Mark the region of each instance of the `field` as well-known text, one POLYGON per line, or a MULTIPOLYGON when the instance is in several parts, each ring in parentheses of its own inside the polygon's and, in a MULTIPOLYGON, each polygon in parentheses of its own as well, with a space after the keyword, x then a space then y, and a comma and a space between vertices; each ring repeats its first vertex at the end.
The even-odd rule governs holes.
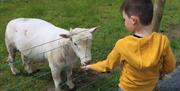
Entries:
MULTIPOLYGON (((46 91, 52 89, 52 85, 53 87, 50 71, 47 64, 41 64, 35 65, 40 71, 31 76, 26 75, 23 67, 19 57, 16 58, 17 62, 16 61, 17 67, 22 73, 17 76, 13 76, 8 65, 6 61, 7 57, 7 52, 5 47, 4 38, 4 34, 7 23, 11 20, 15 18, 21 17, 30 18, 38 18, 43 19, 59 27, 66 29, 74 28, 79 27, 89 28, 97 26, 100 26, 96 32, 93 37, 92 53, 93 59, 93 64, 97 60, 102 60, 106 58, 106 57, 113 47, 116 41, 124 36, 128 35, 125 29, 121 13, 119 11, 119 7, 123 0, 0 0, 0 91, 46 91)), ((164 14, 161 27, 161 31, 168 35, 171 40, 171 45, 178 61, 180 57, 180 14, 180 4, 179 0, 167 0, 164 14)), ((79 85, 77 83, 77 91, 117 91, 117 86, 119 75, 118 71, 113 71, 110 75, 100 76, 98 79, 94 78, 94 80, 83 80, 87 82, 85 82, 81 81, 79 85)), ((76 72, 74 77, 78 78, 74 81, 78 81, 78 79, 87 78, 86 75, 85 77, 79 68, 80 72, 76 72)))

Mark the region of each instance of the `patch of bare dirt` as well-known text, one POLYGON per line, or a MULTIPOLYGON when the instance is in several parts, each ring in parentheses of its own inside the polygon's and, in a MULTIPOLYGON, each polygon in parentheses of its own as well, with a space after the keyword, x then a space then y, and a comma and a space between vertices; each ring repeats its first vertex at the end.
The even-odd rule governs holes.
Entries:
MULTIPOLYGON (((75 88, 70 90, 66 84, 63 84, 67 81, 64 81, 62 85, 61 84, 63 91, 76 91, 78 89, 90 86, 92 84, 90 83, 94 84, 93 82, 95 82, 97 80, 108 77, 110 74, 100 74, 93 71, 81 71, 83 70, 79 71, 81 70, 77 71, 78 70, 74 71, 74 73, 72 77, 73 79, 74 85, 75 83, 75 88)), ((43 91, 54 91, 54 86, 53 79, 46 87, 43 91)))

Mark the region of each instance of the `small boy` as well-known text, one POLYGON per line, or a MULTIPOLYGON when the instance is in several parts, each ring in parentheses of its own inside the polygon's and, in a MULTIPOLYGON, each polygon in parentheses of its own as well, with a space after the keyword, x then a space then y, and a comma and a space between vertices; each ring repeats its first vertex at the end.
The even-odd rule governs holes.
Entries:
POLYGON ((100 72, 106 72, 112 70, 112 69, 120 64, 122 64, 123 69, 122 70, 121 76, 119 82, 119 90, 117 91, 152 91, 154 88, 160 76, 160 73, 165 74, 167 74, 171 72, 175 69, 176 61, 171 49, 169 40, 168 39, 165 35, 159 33, 153 32, 151 25, 151 23, 153 16, 153 5, 151 0, 125 0, 122 5, 121 8, 123 15, 125 26, 129 32, 132 32, 133 34, 119 40, 118 40, 113 49, 108 56, 106 60, 93 64, 80 67, 83 69, 91 69, 100 72))

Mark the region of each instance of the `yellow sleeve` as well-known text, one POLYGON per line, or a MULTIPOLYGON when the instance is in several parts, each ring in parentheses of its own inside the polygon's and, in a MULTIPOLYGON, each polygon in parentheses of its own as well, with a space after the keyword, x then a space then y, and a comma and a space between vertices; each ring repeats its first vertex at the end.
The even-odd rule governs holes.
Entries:
POLYGON ((115 46, 106 59, 106 60, 98 62, 94 64, 92 64, 90 65, 90 69, 94 70, 98 72, 108 72, 109 71, 119 64, 120 64, 120 58, 121 56, 118 50, 119 50, 118 46, 119 48, 119 44, 117 42, 115 46))
POLYGON ((174 55, 170 46, 169 40, 167 39, 166 47, 164 59, 163 64, 162 72, 165 74, 167 74, 171 72, 175 69, 176 65, 176 60, 174 55))

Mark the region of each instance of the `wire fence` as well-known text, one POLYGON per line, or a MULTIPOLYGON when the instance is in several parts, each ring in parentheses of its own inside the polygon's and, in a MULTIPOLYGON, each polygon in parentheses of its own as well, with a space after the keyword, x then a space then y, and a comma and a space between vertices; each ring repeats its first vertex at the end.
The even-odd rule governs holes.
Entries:
MULTIPOLYGON (((21 51, 25 51, 33 49, 37 47, 39 47, 50 43, 58 41, 65 38, 61 37, 60 38, 52 40, 48 42, 43 43, 38 45, 36 45, 32 47, 24 49, 25 48, 20 48, 21 51)), ((75 33, 71 34, 71 30, 70 32, 70 33, 69 37, 70 36, 76 35, 80 33, 86 32, 88 31, 82 31, 75 33)))
MULTIPOLYGON (((28 85, 28 83, 32 83, 35 80, 44 76, 51 74, 52 70, 51 72, 49 71, 47 72, 46 72, 37 76, 33 76, 33 78, 24 82, 19 82, 16 84, 10 84, 6 87, 9 87, 4 90, 6 91, 19 91, 19 87, 26 85, 28 85)), ((101 80, 105 78, 101 76, 100 76, 97 75, 95 78, 96 80, 90 82, 78 88, 77 91, 83 91, 81 90, 92 85, 93 83, 94 85, 97 81, 101 81, 101 80)), ((31 47, 32 48, 22 49, 22 51, 24 51, 31 50, 35 48, 40 47, 47 44, 54 42, 59 41, 64 38, 58 38, 60 39, 56 39, 45 43, 42 43, 42 44, 31 47)), ((102 83, 106 83, 102 85, 100 85, 102 86, 97 89, 101 89, 109 86, 106 86, 112 83, 108 80, 112 80, 113 78, 113 76, 112 75, 108 75, 109 77, 102 83)), ((58 46, 58 47, 45 51, 38 53, 33 56, 36 56, 42 54, 44 55, 45 54, 54 50, 56 50, 62 47, 63 46, 68 46, 68 44, 63 45, 65 44, 61 45, 58 46)), ((77 77, 73 78, 73 82, 77 80, 78 79, 86 78, 88 75, 89 74, 85 71, 84 70, 84 74, 78 75, 77 77)), ((6 69, 4 68, 8 67, 8 65, 4 65, 0 67, 2 69, 6 69)), ((66 81, 59 86, 61 87, 65 85, 66 85, 66 81)), ((20 64, 21 61, 17 61, 17 62, 14 63, 16 64, 20 64)), ((88 37, 84 37, 84 39, 82 40, 86 39, 88 39, 88 37)), ((7 60, 7 58, 5 58, 2 60, 7 60)), ((72 64, 76 63, 76 62, 75 60, 72 64)), ((86 51, 88 50, 87 47, 86 45, 86 50, 86 51)), ((79 32, 76 34, 78 34, 83 32, 79 32)), ((89 42, 86 40, 86 44, 89 42)), ((86 53, 85 56, 87 55, 86 53)), ((80 39, 79 41, 81 41, 80 39)))

